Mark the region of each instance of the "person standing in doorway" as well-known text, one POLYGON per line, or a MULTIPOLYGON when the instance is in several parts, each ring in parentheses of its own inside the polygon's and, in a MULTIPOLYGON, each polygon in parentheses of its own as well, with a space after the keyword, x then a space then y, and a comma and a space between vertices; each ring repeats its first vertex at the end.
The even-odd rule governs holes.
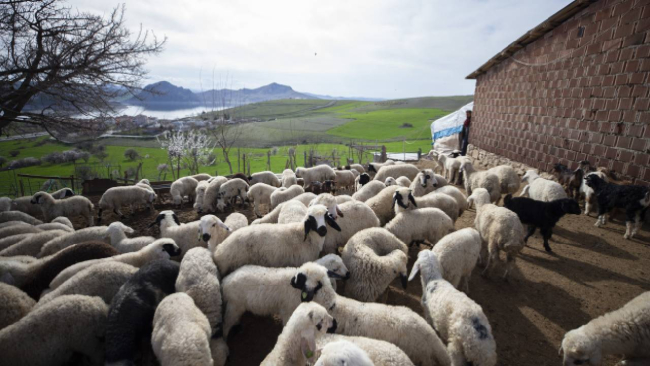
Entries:
POLYGON ((463 124, 463 126, 459 134, 459 149, 462 153, 459 155, 465 156, 467 152, 469 135, 471 123, 472 111, 467 109, 466 114, 466 119, 463 124))

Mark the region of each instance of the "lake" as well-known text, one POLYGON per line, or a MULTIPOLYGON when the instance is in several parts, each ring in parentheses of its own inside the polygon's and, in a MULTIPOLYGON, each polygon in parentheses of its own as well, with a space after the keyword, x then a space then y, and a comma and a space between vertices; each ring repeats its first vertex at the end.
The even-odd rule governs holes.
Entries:
POLYGON ((202 106, 189 108, 173 108, 178 106, 171 107, 167 109, 160 108, 152 109, 145 106, 138 106, 130 105, 119 111, 118 116, 124 115, 135 116, 140 114, 161 119, 175 119, 198 115, 204 112, 209 112, 221 109, 219 108, 207 108, 202 106))

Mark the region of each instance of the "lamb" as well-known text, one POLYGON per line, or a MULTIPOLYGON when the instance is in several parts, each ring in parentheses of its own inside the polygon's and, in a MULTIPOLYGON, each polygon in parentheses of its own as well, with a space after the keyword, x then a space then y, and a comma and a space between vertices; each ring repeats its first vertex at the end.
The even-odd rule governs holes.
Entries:
POLYGON ((23 234, 31 234, 38 233, 42 232, 42 230, 32 225, 22 222, 20 222, 14 225, 6 227, 0 229, 0 237, 4 238, 16 235, 23 234))
POLYGON ((370 207, 364 203, 355 200, 341 204, 339 207, 341 213, 345 218, 337 221, 341 230, 340 232, 334 231, 326 235, 321 254, 328 254, 337 253, 338 248, 344 246, 353 235, 364 229, 380 226, 380 221, 370 207))
POLYGON ((61 271, 50 283, 50 289, 56 289, 73 276, 83 270, 98 263, 109 261, 115 261, 125 263, 140 268, 150 262, 163 259, 168 259, 180 255, 181 250, 172 239, 166 238, 162 238, 157 240, 136 252, 125 253, 105 258, 83 261, 70 266, 61 271))
POLYGON ((179 272, 179 263, 167 260, 158 260, 149 263, 141 268, 122 286, 114 297, 109 307, 106 329, 106 364, 128 364, 132 363, 141 340, 150 333, 156 307, 165 296, 175 292, 175 285, 179 272))
POLYGON ((375 364, 364 350, 360 348, 353 343, 342 340, 340 341, 336 341, 329 343, 322 348, 321 354, 316 363, 316 366, 337 366, 342 365, 371 366, 375 366, 375 364))
POLYGON ((271 201, 270 197, 273 192, 279 188, 263 183, 258 183, 251 186, 248 193, 249 198, 253 199, 254 207, 254 212, 258 217, 262 217, 261 216, 259 209, 261 205, 267 205, 269 212, 271 209, 271 201))
POLYGON ((582 212, 576 200, 566 198, 548 202, 539 201, 524 197, 518 197, 514 198, 509 193, 504 199, 504 206, 517 214, 522 224, 528 225, 528 230, 523 242, 527 242, 528 238, 534 234, 535 230, 539 227, 543 237, 545 251, 552 252, 548 242, 552 235, 553 228, 560 219, 566 214, 571 214, 578 215, 582 212))
MULTIPOLYGON (((468 207, 467 201, 467 197, 457 188, 451 185, 447 185, 437 189, 436 193, 442 194, 446 194, 450 196, 455 199, 459 209, 458 217, 459 215, 459 218, 468 207)), ((414 196, 416 196, 415 194, 414 192, 414 196)))
POLYGON ((460 169, 462 161, 458 158, 454 158, 441 153, 435 153, 433 156, 434 158, 443 169, 443 173, 445 178, 449 181, 455 182, 455 184, 460 184, 460 169))
POLYGON ((237 197, 239 197, 241 201, 241 205, 243 206, 247 198, 247 193, 249 189, 249 185, 243 180, 239 178, 235 178, 229 180, 221 185, 219 189, 217 204, 217 208, 222 211, 225 209, 226 205, 230 204, 235 205, 237 197))
POLYGON ((522 192, 521 196, 528 196, 535 200, 547 202, 553 201, 559 199, 567 198, 567 195, 563 187, 557 182, 542 178, 537 174, 535 170, 528 170, 521 179, 528 184, 522 192))
POLYGON ((520 179, 514 169, 509 165, 500 165, 487 170, 490 173, 492 173, 497 176, 500 184, 500 193, 508 194, 509 193, 513 194, 519 190, 520 184, 520 179))
POLYGON ((408 247, 394 235, 384 228, 370 228, 361 231, 351 237, 343 249, 341 256, 345 265, 351 271, 351 276, 345 287, 345 295, 356 300, 367 302, 374 302, 385 291, 390 283, 399 275, 402 282, 402 286, 406 289, 408 253, 408 247))
POLYGON ((380 221, 380 225, 383 226, 392 219, 395 215, 393 207, 393 194, 399 189, 404 189, 399 186, 390 186, 386 187, 373 197, 364 202, 373 210, 377 217, 380 221))
POLYGON ((287 188, 297 184, 297 178, 295 173, 290 169, 285 169, 282 174, 282 187, 287 188))
POLYGON ((358 201, 364 202, 375 196, 385 188, 387 187, 383 182, 372 180, 363 186, 355 192, 351 197, 358 201))
POLYGON ((142 236, 128 239, 125 233, 133 234, 134 230, 131 228, 118 221, 110 224, 106 231, 106 235, 110 237, 110 244, 114 247, 121 253, 135 252, 154 242, 155 238, 148 236, 142 236))
POLYGON ((109 304, 122 285, 139 269, 129 264, 116 261, 105 261, 89 267, 77 273, 57 288, 42 295, 36 306, 38 308, 58 297, 65 295, 74 295, 99 296, 105 302, 109 304))
POLYGON ((93 241, 103 241, 107 243, 109 242, 106 235, 107 231, 107 226, 97 226, 93 227, 81 229, 74 232, 57 237, 49 241, 43 245, 37 257, 42 258, 56 253, 72 245, 84 242, 93 241))
POLYGON ((58 217, 54 219, 49 223, 45 223, 35 226, 38 228, 45 231, 50 230, 62 230, 67 232, 71 232, 75 231, 72 223, 67 217, 58 217))
POLYGON ((368 168, 366 172, 372 177, 374 177, 377 173, 383 166, 394 165, 396 163, 392 160, 388 159, 383 163, 376 162, 370 163, 368 163, 368 168))
POLYGON ((305 193, 303 187, 295 185, 288 188, 279 188, 272 192, 270 196, 271 208, 272 209, 276 207, 281 203, 288 201, 293 198, 298 196, 301 194, 305 193))
POLYGON ((395 236, 401 241, 409 245, 426 241, 432 246, 436 244, 439 240, 449 233, 454 231, 454 224, 451 218, 440 209, 427 207, 414 210, 404 211, 396 215, 390 222, 386 224, 385 229, 395 236))
POLYGON ((316 357, 316 340, 317 336, 326 332, 335 327, 335 321, 322 306, 314 303, 305 303, 299 305, 283 329, 274 348, 265 358, 262 362, 260 366, 299 365, 303 365, 315 361, 316 357))
POLYGON ((327 233, 326 223, 339 232, 341 230, 334 219, 328 212, 326 207, 322 205, 315 205, 309 207, 303 223, 273 224, 260 224, 260 226, 249 226, 236 231, 222 242, 217 248, 214 254, 214 260, 223 276, 246 264, 254 264, 273 267, 298 266, 308 261, 316 260, 323 247, 324 237, 327 233))
POLYGON ((480 305, 477 304, 465 294, 459 291, 451 284, 443 279, 443 269, 438 260, 436 253, 426 250, 418 253, 418 258, 414 265, 409 279, 412 280, 419 271, 421 273, 422 291, 422 305, 427 319, 446 342, 452 365, 460 365, 495 366, 497 361, 496 345, 489 322, 480 305))
POLYGON ((210 349, 210 326, 206 317, 197 307, 191 297, 183 293, 175 293, 164 298, 157 307, 153 319, 153 328, 151 340, 151 345, 156 356, 161 365, 212 366, 213 362, 210 349))
POLYGON ((330 166, 326 165, 319 165, 314 167, 308 168, 301 167, 297 168, 295 173, 298 178, 302 178, 304 182, 303 186, 306 190, 309 186, 310 188, 311 183, 317 181, 324 182, 330 180, 334 181, 336 178, 336 173, 330 166))
POLYGON ((387 177, 392 177, 396 179, 402 176, 404 176, 411 180, 413 180, 420 171, 418 168, 413 165, 409 164, 398 164, 394 165, 385 166, 381 167, 375 176, 373 180, 385 181, 387 177))
POLYGON ((173 182, 170 187, 170 193, 172 197, 174 206, 181 207, 185 196, 187 197, 189 202, 193 202, 195 197, 196 189, 198 182, 197 180, 189 176, 177 179, 173 182))
POLYGON ((199 203, 196 208, 198 212, 215 212, 218 196, 220 189, 221 185, 228 181, 227 177, 218 176, 210 181, 203 198, 203 202, 199 203))
POLYGON ((149 180, 147 179, 142 179, 137 183, 136 182, 135 186, 154 192, 154 191, 149 180))
MULTIPOLYGON (((283 205, 283 202, 273 209, 273 210, 262 217, 255 220, 250 225, 255 225, 265 223, 277 223, 279 218, 280 213, 283 205)), ((310 192, 306 192, 302 194, 292 199, 292 200, 296 201, 300 201, 302 203, 306 206, 315 198, 318 197, 314 193, 310 192)))
POLYGON ((247 219, 243 214, 237 213, 231 213, 226 219, 225 223, 223 222, 217 217, 213 215, 206 215, 201 218, 199 226, 200 230, 199 234, 205 243, 206 241, 210 253, 214 253, 218 245, 229 235, 233 232, 241 228, 246 227, 248 223, 247 219))
POLYGON ((89 227, 93 226, 93 212, 94 206, 88 198, 81 196, 75 196, 61 200, 56 200, 49 194, 45 192, 37 192, 32 198, 31 203, 40 205, 46 222, 49 222, 53 219, 60 216, 71 217, 82 216, 86 218, 89 227))
POLYGON ((271 171, 264 171, 255 173, 248 177, 249 182, 251 186, 258 183, 262 183, 278 188, 282 186, 280 179, 276 175, 276 174, 271 171))
POLYGON ((210 175, 205 173, 199 173, 201 174, 192 175, 191 177, 196 180, 200 182, 201 181, 206 181, 212 178, 214 178, 210 175))
POLYGON ((100 298, 80 295, 60 296, 46 305, 36 309, 17 322, 5 328, 0 331, 0 352, 4 366, 23 365, 38 366, 59 365, 68 363, 75 353, 80 353, 90 358, 90 364, 101 364, 103 360, 103 345, 102 341, 106 326, 108 307, 100 298))
POLYGON ((581 184, 579 190, 579 195, 584 196, 585 200, 585 209, 584 214, 588 216, 591 211, 592 205, 597 204, 596 195, 593 189, 586 184, 586 180, 587 176, 592 175, 597 175, 607 183, 609 183, 609 179, 608 179, 606 174, 602 172, 592 172, 584 175, 583 179, 581 180, 581 184))
POLYGON ((21 290, 11 285, 0 282, 0 331, 10 325, 13 324, 21 319, 29 313, 35 305, 35 301, 21 290))
POLYGON ((299 201, 293 201, 291 200, 286 202, 282 205, 280 213, 278 219, 278 223, 282 224, 294 222, 301 222, 305 216, 307 212, 307 207, 299 201))
MULTIPOLYGON (((415 366, 409 358, 400 348, 388 342, 380 340, 363 337, 347 336, 336 334, 328 334, 323 335, 316 340, 317 349, 322 349, 321 357, 327 355, 331 351, 324 349, 329 347, 330 342, 334 344, 339 348, 341 342, 352 344, 366 352, 368 356, 375 366, 415 366)), ((356 365, 355 362, 349 365, 356 365)), ((326 360, 330 359, 329 355, 326 360)))
POLYGON ((488 251, 487 263, 482 275, 488 274, 492 262, 499 260, 499 252, 502 250, 506 252, 506 270, 503 277, 505 279, 512 266, 514 265, 515 257, 524 247, 524 232, 523 227, 516 213, 513 212, 504 207, 500 207, 490 203, 490 198, 489 194, 485 188, 477 188, 468 198, 468 202, 475 202, 477 212, 475 220, 475 226, 481 237, 483 244, 482 252, 488 251))
POLYGON ((393 193, 393 202, 395 213, 398 214, 405 211, 428 207, 441 209, 455 223, 458 217, 460 211, 456 200, 449 195, 433 192, 421 197, 414 197, 409 188, 400 188, 393 193))
POLYGON ((469 282, 472 272, 475 267, 480 255, 482 247, 482 241, 479 232, 473 228, 465 228, 448 235, 444 237, 435 245, 431 251, 435 254, 441 265, 441 274, 443 278, 457 289, 462 284, 465 293, 469 293, 469 282))
POLYGON ((465 175, 463 176, 465 188, 468 195, 471 195, 476 188, 484 188, 489 194, 490 202, 493 203, 498 204, 501 198, 501 184, 497 175, 488 171, 476 171, 472 164, 468 161, 461 163, 461 172, 465 175))
POLYGON ((202 211, 204 199, 207 188, 209 187, 210 181, 204 180, 206 181, 199 181, 196 188, 195 193, 195 201, 193 205, 193 208, 199 213, 203 212, 202 211))
POLYGON ((563 365, 601 365, 603 356, 610 355, 623 355, 624 360, 622 364, 629 365, 647 365, 650 360, 650 350, 647 346, 650 341, 650 335, 647 331, 650 324, 650 292, 644 292, 630 301, 621 308, 605 314, 576 329, 569 331, 565 335, 558 353, 563 354, 563 365))
POLYGON ((598 217, 595 226, 599 227, 606 224, 608 213, 615 208, 621 208, 625 209, 626 215, 626 231, 624 235, 624 239, 629 239, 634 237, 640 228, 650 204, 650 188, 638 185, 618 185, 606 182, 597 175, 589 175, 586 179, 586 184, 593 189, 597 196, 598 204, 598 217))
POLYGON ((18 197, 12 200, 11 205, 11 211, 16 211, 24 213, 30 216, 35 217, 42 214, 42 211, 40 207, 31 203, 32 196, 26 196, 22 197, 18 197))
POLYGON ((160 212, 155 221, 148 226, 151 227, 157 225, 160 230, 160 237, 173 239, 173 240, 181 249, 179 259, 192 248, 197 247, 204 247, 208 246, 202 241, 200 234, 200 220, 194 221, 187 223, 180 223, 176 214, 170 210, 167 210, 160 212))
POLYGON ((136 206, 144 205, 149 207, 149 209, 153 210, 153 203, 157 197, 154 192, 137 186, 121 186, 110 188, 103 194, 98 204, 98 224, 101 223, 103 210, 111 210, 122 219, 126 217, 121 211, 121 207, 125 205, 129 205, 131 210, 131 214, 134 214, 136 206))
MULTIPOLYGON (((228 337, 232 328, 237 324, 244 313, 249 312, 259 316, 269 316, 278 315, 285 325, 294 311, 302 302, 311 301, 316 297, 322 296, 320 290, 325 282, 330 283, 328 276, 345 278, 317 262, 308 262, 299 267, 272 268, 250 265, 241 267, 225 278, 223 282, 223 298, 226 303, 223 328, 224 337, 228 337)), ((347 270, 339 257, 337 266, 347 270)))
POLYGON ((335 171, 336 177, 336 184, 337 190, 342 189, 353 189, 355 182, 356 177, 351 171, 347 170, 335 171))
POLYGON ((37 257, 43 245, 49 241, 55 238, 66 234, 67 232, 60 230, 50 230, 37 233, 27 234, 23 239, 12 245, 0 251, 0 256, 11 257, 11 256, 24 255, 37 257))
POLYGON ((396 179, 392 177, 388 177, 384 182, 385 186, 388 186, 397 185, 397 183, 396 179))
POLYGON ((339 216, 344 217, 339 208, 336 198, 332 195, 328 193, 322 193, 312 200, 307 206, 322 205, 326 207, 330 215, 335 221, 339 216))
POLYGON ((407 354, 415 365, 452 365, 444 345, 434 330, 425 320, 412 310, 404 306, 393 306, 376 303, 364 303, 336 294, 328 283, 324 283, 322 289, 323 295, 314 298, 314 302, 326 307, 334 299, 334 306, 329 306, 328 311, 337 321, 336 333, 351 336, 361 336, 385 341, 394 344, 407 354))
MULTIPOLYGON (((38 225, 44 223, 40 220, 36 219, 32 216, 23 212, 17 211, 7 211, 5 212, 0 212, 0 223, 4 223, 10 221, 22 221, 28 223, 32 225, 38 225)), ((28 198, 31 200, 31 197, 25 197, 28 198)), ((39 215, 41 212, 39 209, 39 215)))

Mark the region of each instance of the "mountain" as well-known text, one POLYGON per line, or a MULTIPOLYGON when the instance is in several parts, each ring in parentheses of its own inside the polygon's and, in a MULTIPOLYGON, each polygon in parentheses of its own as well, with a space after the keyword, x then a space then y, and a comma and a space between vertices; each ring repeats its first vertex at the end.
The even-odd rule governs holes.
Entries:
POLYGON ((300 93, 295 91, 289 86, 273 83, 254 89, 248 89, 246 88, 237 90, 227 89, 221 89, 195 93, 188 89, 176 86, 166 81, 162 81, 153 84, 147 85, 139 95, 124 102, 125 104, 153 106, 165 104, 184 105, 210 105, 214 104, 214 107, 222 107, 222 103, 228 107, 235 105, 241 105, 266 101, 284 99, 318 99, 318 98, 304 93, 300 93))
POLYGON ((376 102, 380 101, 384 101, 387 99, 379 98, 357 97, 344 97, 338 96, 322 95, 310 93, 302 93, 307 95, 318 99, 331 100, 346 100, 361 101, 376 102))

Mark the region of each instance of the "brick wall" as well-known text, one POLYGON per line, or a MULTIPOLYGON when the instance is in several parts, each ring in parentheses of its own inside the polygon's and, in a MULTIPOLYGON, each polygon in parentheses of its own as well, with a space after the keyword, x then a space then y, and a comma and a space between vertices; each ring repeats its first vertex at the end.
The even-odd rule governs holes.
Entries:
POLYGON ((588 160, 595 166, 604 166, 640 184, 650 185, 650 14, 650 0, 600 0, 569 19, 553 30, 478 77, 476 84, 473 127, 469 141, 483 149, 549 172, 554 163, 560 162, 576 169, 579 160, 588 160), (579 27, 584 27, 584 36, 578 37, 579 27))

